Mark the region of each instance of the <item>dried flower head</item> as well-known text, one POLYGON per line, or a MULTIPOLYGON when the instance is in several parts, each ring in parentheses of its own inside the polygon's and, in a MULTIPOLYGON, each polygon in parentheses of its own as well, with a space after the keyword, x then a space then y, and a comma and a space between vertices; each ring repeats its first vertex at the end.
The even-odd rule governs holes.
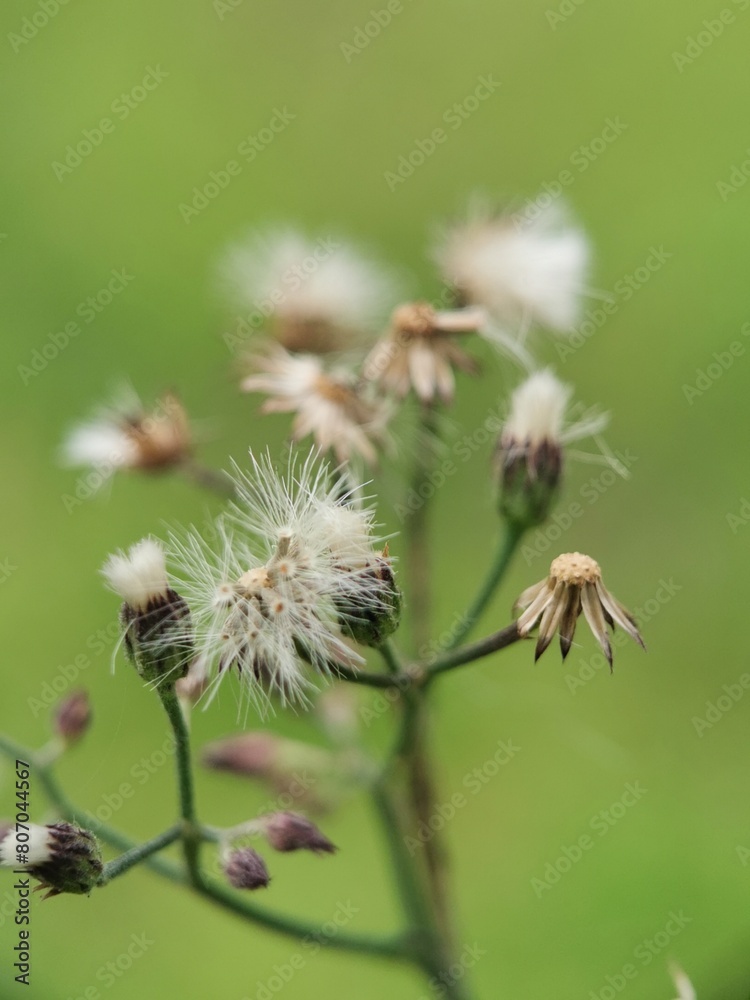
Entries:
MULTIPOLYGON (((500 490, 500 511, 512 522, 528 527, 541 523, 545 519, 554 500, 561 476, 564 445, 588 436, 597 438, 608 422, 609 416, 593 407, 578 415, 578 419, 570 420, 572 388, 559 381, 549 368, 533 373, 513 391, 509 412, 498 441, 495 456, 496 473, 500 490)), ((619 463, 608 452, 603 442, 599 441, 603 460, 619 467, 619 463)))
POLYGON ((563 660, 567 656, 573 640, 578 617, 582 612, 612 668, 612 650, 606 627, 614 628, 616 623, 645 649, 643 641, 633 617, 605 588, 598 563, 589 556, 576 552, 560 555, 551 563, 549 577, 524 591, 516 601, 515 610, 523 610, 517 621, 518 634, 525 637, 539 622, 539 631, 535 659, 539 658, 549 645, 555 633, 559 632, 563 660))
POLYGON ((124 632, 125 649, 142 677, 148 681, 173 683, 185 674, 191 658, 187 654, 192 645, 189 610, 184 600, 170 586, 167 579, 164 549, 158 541, 146 538, 132 546, 127 553, 121 551, 110 556, 101 571, 109 586, 123 601, 120 617, 124 632))
POLYGON ((308 850, 318 854, 325 853, 334 853, 338 849, 318 828, 312 821, 297 813, 284 811, 271 814, 261 819, 262 829, 270 846, 280 852, 290 852, 300 850, 308 850))
POLYGON ((67 464, 75 466, 93 466, 104 479, 120 469, 134 469, 151 472, 162 471, 180 464, 190 457, 192 446, 192 438, 186 412, 177 397, 171 393, 164 394, 151 412, 147 412, 132 388, 124 386, 113 403, 101 409, 92 420, 73 429, 63 445, 63 457, 67 464))
POLYGON ((447 229, 435 251, 435 257, 445 281, 455 289, 461 301, 486 307, 505 329, 513 330, 537 324, 561 334, 574 327, 578 314, 579 298, 585 289, 585 278, 589 257, 589 248, 584 232, 570 224, 560 206, 552 205, 540 211, 536 219, 517 222, 512 216, 493 213, 479 205, 463 223, 447 229))
POLYGON ((241 383, 242 391, 266 393, 270 398, 261 406, 264 413, 281 412, 295 414, 292 430, 293 440, 299 440, 310 434, 322 453, 332 453, 338 462, 348 462, 357 457, 371 464, 376 463, 378 449, 386 443, 385 429, 390 415, 390 407, 360 384, 352 373, 341 367, 328 373, 319 359, 310 355, 293 355, 280 347, 255 360, 256 373, 248 376, 241 383))
POLYGON ((280 476, 267 455, 259 460, 251 456, 252 468, 248 476, 236 469, 236 503, 218 520, 212 541, 205 540, 196 531, 171 536, 172 558, 181 575, 180 590, 186 595, 195 623, 197 652, 210 666, 217 681, 235 666, 253 700, 263 702, 265 693, 278 693, 284 701, 304 700, 304 691, 311 683, 302 661, 307 661, 320 674, 327 675, 338 666, 356 667, 364 661, 344 640, 342 602, 355 607, 366 606, 374 599, 370 569, 374 546, 372 511, 357 506, 347 495, 347 484, 311 454, 303 464, 291 459, 285 474, 280 476))
POLYGON ((264 860, 261 855, 248 846, 227 851, 223 861, 225 875, 232 886, 238 889, 253 890, 267 887, 270 882, 270 876, 264 860))
POLYGON ((66 822, 44 826, 33 824, 25 824, 29 828, 19 832, 14 826, 0 841, 0 867, 22 867, 41 883, 39 888, 48 889, 45 899, 62 893, 79 894, 88 894, 98 883, 103 870, 100 850, 94 835, 88 831, 66 822))
POLYGON ((79 689, 60 702, 56 709, 54 717, 54 731, 67 746, 73 745, 83 736, 90 726, 92 714, 87 691, 79 689))
POLYGON ((484 325, 487 317, 483 309, 473 308, 438 312, 427 302, 415 302, 399 306, 393 313, 389 330, 368 355, 364 367, 364 378, 377 382, 399 398, 404 398, 412 389, 422 402, 430 403, 439 398, 445 403, 452 402, 455 390, 455 369, 476 375, 477 363, 456 344, 456 336, 475 332, 484 325))
POLYGON ((232 297, 239 306, 260 314, 263 318, 259 326, 269 332, 289 351, 319 354, 355 347, 367 339, 382 319, 384 305, 393 301, 395 294, 393 275, 385 268, 362 255, 356 248, 330 238, 312 241, 291 230, 252 234, 244 244, 231 247, 223 264, 224 278, 232 297))

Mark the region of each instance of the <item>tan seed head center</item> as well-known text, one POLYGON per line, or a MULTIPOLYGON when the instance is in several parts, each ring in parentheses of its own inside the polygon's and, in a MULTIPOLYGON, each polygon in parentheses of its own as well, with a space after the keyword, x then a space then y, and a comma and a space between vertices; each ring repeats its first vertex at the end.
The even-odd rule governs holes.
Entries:
POLYGON ((584 554, 576 552, 559 555, 552 563, 550 569, 550 576, 555 580, 570 585, 580 586, 586 583, 594 583, 601 580, 601 573, 599 565, 595 560, 584 554))
POLYGON ((355 396, 351 389, 347 386, 326 375, 320 375, 315 382, 315 389, 322 398, 342 407, 350 406, 355 396))
POLYGON ((429 303, 421 302, 403 304, 393 312, 392 325, 395 332, 403 336, 412 337, 426 337, 435 331, 435 311, 429 303))

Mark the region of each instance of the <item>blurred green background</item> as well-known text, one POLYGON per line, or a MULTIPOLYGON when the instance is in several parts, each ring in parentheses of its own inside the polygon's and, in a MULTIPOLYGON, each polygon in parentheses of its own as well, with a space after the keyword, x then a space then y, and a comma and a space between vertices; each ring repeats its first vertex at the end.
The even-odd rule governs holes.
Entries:
MULTIPOLYGON (((342 50, 372 18, 373 2, 310 4, 244 0, 111 4, 77 0, 61 5, 24 0, 2 9, 4 115, 0 225, 3 286, 2 605, 5 662, 0 728, 33 745, 45 740, 50 718, 33 702, 80 652, 89 656, 79 679, 92 693, 97 724, 59 771, 74 801, 95 810, 166 737, 158 706, 123 663, 110 675, 111 647, 95 656, 88 639, 117 614, 96 573, 107 553, 171 522, 202 520, 214 501, 170 479, 118 478, 110 493, 65 510, 78 473, 57 468, 54 454, 65 430, 125 374, 147 399, 167 386, 178 387, 193 415, 215 419, 201 456, 217 466, 253 445, 282 441, 286 423, 259 419, 256 400, 238 395, 223 335, 237 320, 215 292, 215 263, 224 246, 251 225, 291 219, 314 231, 347 233, 409 272, 420 295, 438 290, 425 250, 431 226, 477 189, 525 200, 568 168, 575 177, 566 194, 597 247, 593 285, 615 295, 619 309, 563 364, 548 341, 541 348, 584 400, 613 410, 609 444, 636 457, 631 476, 590 501, 595 466, 572 465, 560 510, 579 500, 586 511, 545 555, 520 557, 485 626, 504 624, 517 591, 542 577, 555 552, 581 548, 602 562, 607 586, 641 615, 650 652, 619 646, 614 677, 601 668, 578 686, 596 647, 584 631, 564 668, 553 650, 534 668, 529 647, 516 648, 446 679, 436 698, 435 745, 445 802, 505 739, 522 749, 448 824, 463 944, 482 949, 472 977, 481 998, 669 1000, 676 992, 665 970, 672 957, 688 969, 701 1000, 746 1000, 750 992, 750 693, 698 735, 695 721, 749 670, 744 638, 749 526, 735 519, 750 493, 747 470, 748 382, 748 189, 717 190, 749 155, 747 58, 750 9, 703 0, 661 3, 408 0, 362 51, 342 50), (408 180, 391 191, 383 176, 489 73, 502 85, 408 180), (295 118, 203 212, 185 223, 179 207, 285 107, 295 118), (134 276, 124 291, 38 374, 20 370, 121 267, 134 276), (116 127, 79 166, 58 178, 51 164, 107 115, 116 127), (595 846, 540 899, 532 881, 587 831, 595 846), (110 106, 159 66, 164 79, 126 118, 113 115, 110 106), (601 836, 591 825, 637 781, 647 793, 601 836), (655 246, 672 255, 627 299, 615 286, 644 263, 655 246), (684 391, 737 340, 744 353, 689 401, 684 391), (582 152, 617 118, 628 127, 582 170, 582 152), (629 962, 638 972, 619 992, 607 992, 629 962), (676 937, 665 931, 673 911, 687 918, 676 937), (673 596, 659 604, 661 581, 673 581, 673 596)), ((298 948, 222 915, 148 873, 136 872, 87 899, 62 898, 33 906, 33 998, 126 997, 253 998, 298 948), (97 973, 143 932, 154 944, 109 986, 97 973)), ((277 856, 267 905, 327 921, 343 902, 358 908, 351 930, 386 929, 397 917, 381 846, 363 797, 324 823, 341 850, 334 860, 277 856)), ((436 497, 438 631, 449 626, 482 575, 497 528, 487 483, 487 442, 436 497)), ((421 998, 428 989, 412 971, 353 956, 311 956, 283 989, 283 997, 421 998)), ((116 822, 144 838, 172 821, 174 788, 165 766, 117 812, 116 822)), ((226 823, 249 816, 268 796, 238 779, 199 775, 202 815, 226 823)), ((486 380, 461 392, 453 414, 461 434, 475 431, 512 379, 489 366, 486 380)), ((194 720, 198 743, 234 730, 237 706, 228 688, 218 704, 194 720)), ((6 917, 0 926, 0 992, 21 995, 10 973, 14 929, 6 917)), ((275 718, 277 731, 321 742, 310 718, 275 718)), ((11 813, 11 772, 0 765, 0 812, 11 813)), ((386 719, 366 732, 374 748, 386 745, 386 719)), ((36 789, 37 818, 45 817, 42 790, 36 789)))

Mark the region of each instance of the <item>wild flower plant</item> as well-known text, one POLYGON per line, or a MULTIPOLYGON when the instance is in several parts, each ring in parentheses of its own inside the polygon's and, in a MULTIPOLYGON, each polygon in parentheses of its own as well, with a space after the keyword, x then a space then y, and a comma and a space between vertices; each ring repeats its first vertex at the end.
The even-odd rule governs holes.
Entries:
MULTIPOLYGON (((391 273, 346 247, 321 248, 290 232, 264 233, 231 250, 222 269, 236 296, 268 317, 246 362, 240 389, 267 396, 260 411, 292 413, 291 450, 285 458, 250 452, 221 475, 197 465, 186 410, 169 394, 151 415, 135 397, 72 432, 65 449, 68 460, 148 475, 180 470, 226 496, 227 507, 205 531, 176 526, 161 539, 146 538, 106 559, 102 574, 119 599, 124 652, 165 710, 174 734, 179 815, 174 825, 141 844, 103 822, 87 832, 72 824, 79 813, 54 778, 54 761, 82 738, 92 718, 86 695, 78 691, 57 710, 54 742, 36 752, 1 737, 0 750, 33 764, 61 821, 29 829, 28 872, 53 894, 90 892, 140 864, 251 922, 296 939, 322 934, 316 924, 278 914, 244 898, 261 887, 272 895, 271 871, 284 860, 269 861, 246 841, 258 837, 279 854, 303 850, 333 858, 334 845, 309 817, 288 809, 248 818, 225 830, 206 823, 195 798, 189 716, 199 705, 209 708, 219 685, 237 684, 246 721, 289 706, 318 712, 330 739, 330 749, 308 747, 267 732, 245 732, 204 748, 203 763, 286 791, 301 765, 316 775, 315 791, 298 797, 296 807, 324 815, 363 788, 371 796, 384 831, 403 911, 402 923, 379 936, 338 930, 329 947, 415 963, 452 1000, 474 997, 467 976, 454 977, 455 915, 444 845, 436 832, 416 854, 406 847, 440 802, 432 773, 429 723, 431 694, 445 674, 506 649, 538 629, 537 658, 559 633, 563 658, 569 651, 581 613, 612 664, 609 631, 618 626, 643 646, 636 621, 604 586, 598 562, 583 553, 559 554, 545 577, 518 597, 519 617, 468 643, 493 598, 526 531, 543 523, 553 511, 572 441, 591 436, 599 452, 588 457, 619 466, 602 439, 607 414, 571 406, 572 388, 533 362, 526 343, 530 326, 543 326, 562 338, 574 327, 589 255, 586 237, 559 212, 519 231, 509 216, 484 212, 446 230, 434 250, 453 308, 393 300, 391 273), (476 379, 481 371, 471 349, 482 337, 497 346, 493 361, 517 387, 510 393, 488 480, 503 527, 495 556, 447 645, 432 642, 429 489, 446 410, 464 387, 458 372, 476 379), (377 475, 394 460, 402 469, 405 457, 392 446, 410 420, 418 425, 410 483, 421 502, 410 505, 402 537, 386 538, 379 527, 377 475), (355 712, 345 690, 349 685, 388 692, 393 718, 392 749, 377 761, 360 745, 355 712), (205 854, 215 849, 223 882, 207 871, 205 854), (181 844, 182 863, 167 860, 160 852, 173 843, 181 844), (402 617, 410 620, 411 646, 399 638, 402 617), (102 863, 97 842, 120 853, 102 863), (374 320, 390 314, 392 319, 378 338, 374 320)), ((9 827, 0 841, 0 861, 13 865, 18 856, 19 830, 9 827)), ((694 996, 686 976, 674 973, 682 997, 694 996)))

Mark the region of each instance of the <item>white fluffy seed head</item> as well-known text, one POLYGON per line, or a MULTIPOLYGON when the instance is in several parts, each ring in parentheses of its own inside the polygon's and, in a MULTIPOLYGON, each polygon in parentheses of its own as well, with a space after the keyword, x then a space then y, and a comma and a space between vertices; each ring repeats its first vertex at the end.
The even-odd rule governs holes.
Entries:
POLYGON ((343 639, 338 607, 359 580, 363 595, 373 589, 367 575, 374 544, 371 512, 358 509, 346 495, 346 484, 312 453, 302 463, 292 459, 280 474, 268 455, 252 458, 248 474, 235 469, 237 501, 215 524, 209 540, 193 530, 170 536, 170 559, 180 574, 174 585, 187 600, 191 610, 198 656, 207 664, 214 693, 221 678, 235 667, 244 683, 244 691, 262 712, 267 706, 268 693, 277 693, 283 701, 304 703, 312 682, 300 654, 321 674, 327 675, 332 661, 354 668, 364 661, 343 639))
POLYGON ((15 827, 10 829, 0 843, 0 867, 19 867, 19 859, 22 855, 26 860, 23 867, 41 865, 48 862, 52 856, 52 850, 50 832, 47 827, 32 823, 27 825, 29 831, 23 830, 23 839, 19 842, 15 827), (28 844, 28 853, 22 850, 28 844), (25 839, 27 832, 29 839, 25 839))
POLYGON ((150 538, 145 538, 131 547, 127 553, 120 551, 110 556, 102 569, 102 573, 108 585, 128 605, 137 611, 144 611, 153 601, 166 598, 168 591, 168 587, 164 549, 160 543, 150 538))
POLYGON ((541 210, 535 219, 516 221, 511 215, 495 216, 484 208, 474 212, 467 221, 448 230, 435 250, 435 258, 446 281, 457 289, 468 301, 486 307, 506 330, 535 323, 560 334, 571 330, 578 318, 580 297, 584 291, 590 254, 588 242, 583 231, 570 223, 564 210, 555 204, 541 210))
MULTIPOLYGON (((290 228, 250 233, 245 241, 229 248, 221 265, 224 284, 233 300, 243 308, 271 310, 270 315, 293 324, 321 324, 327 328, 327 334, 316 347, 310 342, 296 344, 294 349, 335 350, 349 347, 383 320, 396 294, 394 277, 387 269, 366 257, 351 245, 329 237, 312 240, 290 228)), ((280 339, 285 343, 284 332, 279 330, 280 339)))

